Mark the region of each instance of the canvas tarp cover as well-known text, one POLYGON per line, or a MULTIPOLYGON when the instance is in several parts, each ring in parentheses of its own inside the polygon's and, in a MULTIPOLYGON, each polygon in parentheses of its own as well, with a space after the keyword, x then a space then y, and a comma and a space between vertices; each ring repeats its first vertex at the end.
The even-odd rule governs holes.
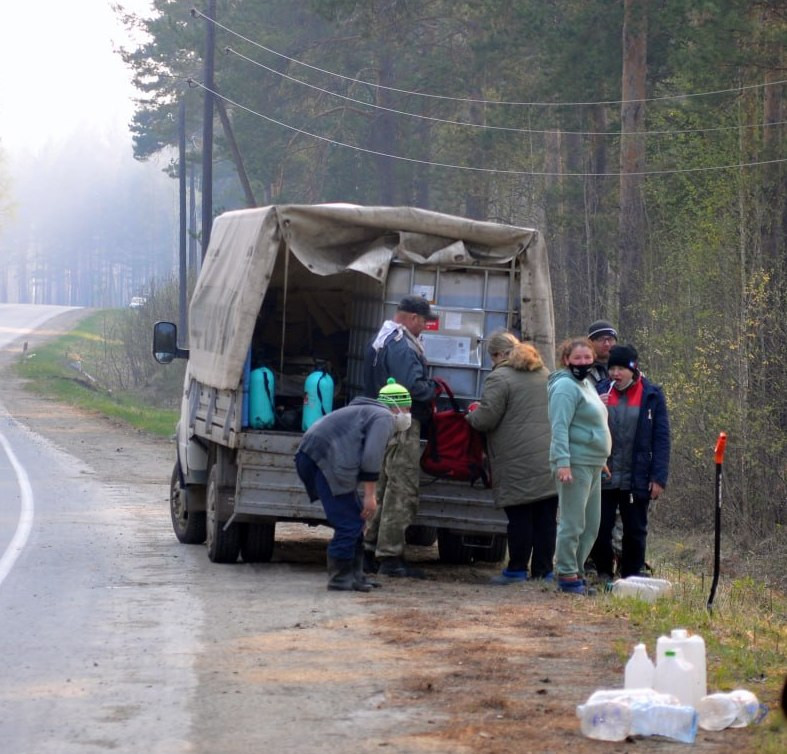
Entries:
POLYGON ((239 385, 254 326, 279 253, 287 248, 309 271, 322 276, 353 270, 384 282, 392 259, 397 258, 416 264, 471 266, 475 264, 507 264, 516 257, 521 268, 522 324, 524 335, 539 346, 546 360, 551 361, 554 350, 554 318, 546 250, 541 234, 534 230, 483 222, 408 207, 366 207, 342 204, 325 205, 285 205, 233 211, 220 215, 213 224, 210 242, 189 309, 189 374, 205 385, 222 389, 235 389, 239 385))

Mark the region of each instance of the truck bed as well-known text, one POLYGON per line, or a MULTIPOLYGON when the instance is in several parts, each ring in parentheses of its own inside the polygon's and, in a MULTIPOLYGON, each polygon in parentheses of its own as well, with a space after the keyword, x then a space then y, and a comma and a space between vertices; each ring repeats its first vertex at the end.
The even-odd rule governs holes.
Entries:
MULTIPOLYGON (((301 521, 311 523, 325 523, 324 512, 319 502, 310 503, 296 473, 293 459, 302 435, 298 433, 249 430, 238 434, 238 471, 234 510, 236 516, 260 517, 280 521, 301 521)), ((414 524, 477 533, 505 534, 507 521, 504 511, 493 506, 491 491, 478 484, 472 487, 469 483, 438 480, 422 475, 419 513, 414 524)))

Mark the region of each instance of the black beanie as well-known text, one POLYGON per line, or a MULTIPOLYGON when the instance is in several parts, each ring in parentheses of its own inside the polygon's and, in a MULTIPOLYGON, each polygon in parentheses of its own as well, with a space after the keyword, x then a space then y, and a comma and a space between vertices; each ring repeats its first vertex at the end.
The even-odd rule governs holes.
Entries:
POLYGON ((614 366, 622 366, 634 372, 638 371, 638 355, 637 351, 633 346, 627 345, 614 345, 610 351, 607 366, 608 369, 614 366))
POLYGON ((617 339, 618 333, 611 323, 605 320, 598 320, 591 324, 588 329, 588 338, 592 340, 599 337, 607 335, 611 336, 617 339))

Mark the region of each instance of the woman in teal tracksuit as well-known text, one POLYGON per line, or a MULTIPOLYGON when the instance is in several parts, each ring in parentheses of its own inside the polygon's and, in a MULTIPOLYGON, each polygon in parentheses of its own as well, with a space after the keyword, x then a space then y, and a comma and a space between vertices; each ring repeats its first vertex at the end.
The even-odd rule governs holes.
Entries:
POLYGON ((594 360, 592 344, 585 338, 573 338, 564 342, 559 349, 559 360, 563 367, 550 376, 548 386, 549 412, 552 434, 550 450, 550 466, 556 478, 559 501, 559 519, 556 551, 558 587, 561 591, 580 594, 588 593, 584 577, 584 564, 594 544, 599 528, 601 505, 601 474, 611 450, 611 436, 608 428, 607 411, 594 386, 586 379, 594 360))

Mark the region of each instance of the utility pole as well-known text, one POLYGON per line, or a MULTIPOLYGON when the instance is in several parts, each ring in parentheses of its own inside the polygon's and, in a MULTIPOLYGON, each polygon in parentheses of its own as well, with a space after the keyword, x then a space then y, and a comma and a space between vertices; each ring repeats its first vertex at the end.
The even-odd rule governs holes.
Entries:
POLYGON ((207 13, 204 61, 204 88, 203 143, 202 166, 202 253, 201 257, 203 261, 209 245, 211 231, 213 210, 212 205, 212 154, 213 150, 214 82, 215 27, 214 22, 216 18, 216 0, 209 0, 207 13))
POLYGON ((186 139, 185 135, 186 117, 185 99, 182 95, 179 105, 178 132, 179 160, 179 328, 180 338, 185 347, 188 347, 186 310, 187 306, 187 237, 186 174, 186 139))

